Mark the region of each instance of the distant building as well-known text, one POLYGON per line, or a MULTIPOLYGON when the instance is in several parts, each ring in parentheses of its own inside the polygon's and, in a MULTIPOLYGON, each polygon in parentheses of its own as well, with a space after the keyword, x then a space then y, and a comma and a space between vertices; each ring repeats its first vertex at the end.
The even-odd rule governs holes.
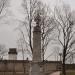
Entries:
POLYGON ((15 48, 9 48, 9 50, 8 55, 9 55, 8 59, 11 60, 17 60, 17 49, 15 48))

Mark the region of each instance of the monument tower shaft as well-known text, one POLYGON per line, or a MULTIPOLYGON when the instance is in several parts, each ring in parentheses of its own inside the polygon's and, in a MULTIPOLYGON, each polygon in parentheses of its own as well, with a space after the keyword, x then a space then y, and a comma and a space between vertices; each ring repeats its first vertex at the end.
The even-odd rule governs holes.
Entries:
POLYGON ((38 25, 34 27, 33 36, 33 61, 36 62, 41 62, 41 29, 39 25, 38 25))
POLYGON ((32 68, 31 75, 41 75, 40 69, 40 65, 39 64, 41 61, 41 28, 39 24, 40 24, 40 19, 41 21, 40 17, 39 12, 35 18, 36 26, 34 27, 33 34, 33 55, 32 64, 32 68))

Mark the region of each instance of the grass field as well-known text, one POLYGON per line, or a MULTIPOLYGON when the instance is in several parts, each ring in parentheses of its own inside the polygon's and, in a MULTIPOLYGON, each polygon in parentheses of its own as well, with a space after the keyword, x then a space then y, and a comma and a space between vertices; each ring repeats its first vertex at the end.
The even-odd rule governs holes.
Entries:
POLYGON ((75 75, 75 72, 67 72, 66 75, 75 75))
MULTIPOLYGON (((75 75, 75 72, 66 72, 66 75, 75 75)), ((62 75, 62 74, 61 73, 61 75, 62 75)))

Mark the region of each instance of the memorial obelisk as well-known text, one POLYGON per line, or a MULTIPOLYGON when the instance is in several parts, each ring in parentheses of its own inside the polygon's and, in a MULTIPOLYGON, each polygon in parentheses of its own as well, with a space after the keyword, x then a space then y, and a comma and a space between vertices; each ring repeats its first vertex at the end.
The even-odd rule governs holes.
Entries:
POLYGON ((41 19, 39 14, 39 12, 35 18, 36 26, 34 27, 33 34, 33 53, 32 66, 31 75, 41 75, 40 71, 40 67, 39 63, 41 62, 41 30, 40 23, 41 19))

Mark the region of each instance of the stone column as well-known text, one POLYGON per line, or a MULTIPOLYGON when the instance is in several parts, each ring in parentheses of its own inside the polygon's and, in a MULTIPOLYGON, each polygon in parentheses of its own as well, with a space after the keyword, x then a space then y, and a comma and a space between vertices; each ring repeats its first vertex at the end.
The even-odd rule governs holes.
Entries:
POLYGON ((35 19, 36 25, 34 28, 33 35, 33 53, 32 66, 31 75, 41 75, 40 69, 40 65, 39 64, 41 61, 41 29, 39 25, 40 19, 40 15, 38 13, 35 19))
POLYGON ((33 36, 33 62, 41 62, 41 30, 40 25, 39 27, 38 25, 34 27, 33 36))
POLYGON ((33 55, 32 64, 32 68, 31 75, 41 75, 40 71, 40 67, 39 63, 41 62, 41 30, 40 26, 36 26, 34 27, 33 36, 33 55))

